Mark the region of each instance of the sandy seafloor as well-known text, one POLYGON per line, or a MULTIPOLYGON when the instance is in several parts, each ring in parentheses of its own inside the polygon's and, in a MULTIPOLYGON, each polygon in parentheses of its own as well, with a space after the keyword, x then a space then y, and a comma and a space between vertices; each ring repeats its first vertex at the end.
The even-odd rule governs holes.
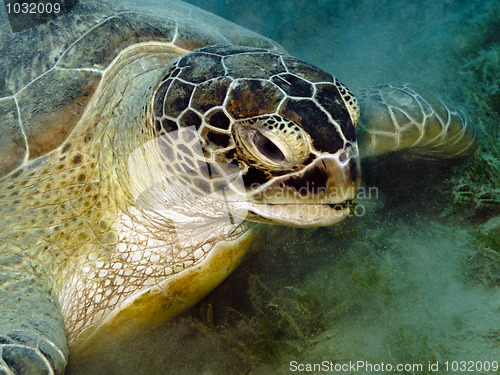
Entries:
MULTIPOLYGON (((500 226, 500 217, 471 215, 467 208, 449 214, 450 194, 444 182, 450 172, 442 168, 431 174, 426 166, 419 168, 408 163, 406 175, 396 168, 367 166, 365 187, 378 185, 378 194, 359 199, 365 213, 330 228, 304 229, 269 227, 255 243, 253 255, 218 289, 192 311, 159 329, 139 336, 134 344, 117 345, 115 355, 97 360, 74 373, 141 374, 291 374, 290 361, 313 364, 326 361, 338 364, 367 360, 371 365, 423 364, 423 371, 396 371, 392 373, 420 374, 496 373, 483 371, 451 371, 452 361, 500 361, 500 250, 478 240, 478 233, 487 233, 500 226), (439 371, 429 371, 428 362, 439 365, 439 371)), ((319 66, 338 78, 354 91, 372 83, 411 82, 426 88, 459 105, 465 90, 475 89, 461 86, 456 66, 461 54, 475 39, 461 34, 463 26, 482 19, 495 1, 416 1, 250 0, 190 0, 194 4, 272 38, 281 44, 293 55, 319 66)), ((371 372, 361 369, 356 373, 391 373, 386 371, 371 372)), ((313 371, 304 373, 350 373, 313 371)))

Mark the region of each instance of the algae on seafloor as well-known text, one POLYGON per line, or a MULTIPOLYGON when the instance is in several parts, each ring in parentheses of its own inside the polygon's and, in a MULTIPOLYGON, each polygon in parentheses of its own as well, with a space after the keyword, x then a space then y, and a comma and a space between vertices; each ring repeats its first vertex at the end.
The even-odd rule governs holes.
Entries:
POLYGON ((458 169, 454 176, 450 180, 454 206, 450 210, 459 210, 482 221, 500 214, 500 4, 492 7, 490 12, 479 21, 463 24, 459 26, 463 32, 460 36, 465 46, 457 58, 463 60, 459 70, 461 80, 458 84, 466 94, 466 100, 465 105, 478 131, 479 147, 472 159, 458 169))
POLYGON ((499 216, 482 225, 481 227, 470 232, 472 238, 470 243, 473 243, 477 250, 475 254, 469 258, 465 265, 464 272, 472 279, 482 284, 493 287, 500 287, 500 216, 499 216))
POLYGON ((461 80, 458 84, 465 93, 463 105, 467 108, 478 132, 479 147, 472 157, 463 165, 457 168, 456 172, 449 180, 453 203, 443 213, 460 212, 463 217, 467 217, 478 223, 485 223, 478 227, 470 230, 471 242, 477 250, 464 264, 464 273, 469 280, 492 287, 500 286, 500 131, 500 5, 496 4, 480 20, 454 25, 463 32, 456 34, 456 30, 451 30, 463 40, 464 49, 455 58, 460 61, 459 76, 461 80))
MULTIPOLYGON (((291 268, 302 269, 297 263, 304 263, 304 256, 311 256, 311 270, 315 270, 330 255, 322 253, 321 248, 315 247, 303 248, 300 243, 313 241, 307 239, 317 237, 323 230, 312 230, 301 232, 288 228, 270 227, 263 230, 263 237, 255 246, 272 258, 274 254, 280 256, 287 255, 287 264, 291 266, 289 270, 279 270, 275 267, 280 263, 279 259, 273 259, 267 262, 269 269, 264 269, 260 277, 254 274, 244 277, 247 284, 245 296, 239 296, 240 305, 233 305, 234 301, 228 301, 216 307, 212 305, 214 299, 210 298, 201 304, 200 313, 196 314, 195 327, 208 335, 215 335, 232 348, 233 354, 239 357, 243 368, 252 369, 277 366, 293 359, 301 358, 323 339, 322 335, 330 328, 330 322, 335 320, 335 316, 341 315, 360 302, 360 299, 340 299, 334 294, 335 284, 330 273, 319 274, 317 279, 295 275, 291 268), (289 275, 290 284, 283 287, 284 273, 289 275), (279 244, 275 237, 285 237, 289 240, 279 244), (273 266, 277 272, 268 272, 273 266)), ((338 231, 338 237, 341 242, 348 242, 354 232, 345 233, 338 231)), ((249 269, 260 268, 261 257, 255 257, 250 262, 257 262, 249 269)), ((228 282, 213 294, 225 293, 224 289, 232 286, 228 282)), ((240 279, 241 275, 234 275, 233 279, 240 279)))
MULTIPOLYGON (((435 363, 438 359, 438 349, 429 345, 428 336, 420 333, 415 334, 415 328, 413 327, 403 325, 397 332, 387 338, 386 345, 392 349, 394 357, 398 358, 402 363, 415 365, 417 364, 422 367, 418 367, 419 375, 433 375, 437 374, 429 368, 428 363, 435 363)), ((399 375, 415 375, 415 371, 411 371, 416 368, 414 367, 408 371, 393 372, 399 375)))
POLYGON ((476 249, 476 253, 470 256, 464 265, 464 273, 469 279, 481 284, 493 287, 500 285, 500 225, 499 221, 500 209, 500 5, 496 5, 482 20, 460 26, 466 31, 461 37, 472 39, 475 43, 465 42, 466 47, 463 52, 462 64, 459 69, 461 85, 466 93, 466 105, 478 131, 479 148, 470 160, 460 167, 449 181, 453 202, 444 213, 461 212, 463 216, 471 218, 475 221, 484 224, 470 231, 472 242, 476 249))
POLYGON ((238 349, 243 357, 249 357, 254 358, 264 363, 277 364, 286 359, 300 356, 301 352, 312 346, 316 336, 326 330, 324 309, 316 294, 294 287, 286 287, 281 293, 277 293, 268 288, 257 275, 250 276, 248 293, 253 309, 252 314, 247 315, 234 309, 228 310, 227 320, 220 326, 218 331, 221 337, 238 349), (230 321, 235 319, 239 320, 235 330, 230 321))

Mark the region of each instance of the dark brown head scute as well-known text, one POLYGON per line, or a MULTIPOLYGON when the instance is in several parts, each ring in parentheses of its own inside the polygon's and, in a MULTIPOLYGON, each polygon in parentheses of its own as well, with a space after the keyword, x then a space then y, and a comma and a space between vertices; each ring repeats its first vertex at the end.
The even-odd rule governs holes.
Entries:
POLYGON ((179 121, 181 127, 185 127, 194 126, 198 130, 201 125, 202 121, 198 114, 191 110, 187 110, 182 116, 179 121))
POLYGON ((230 144, 231 137, 229 135, 221 133, 210 131, 206 134, 207 139, 213 144, 214 144, 219 147, 223 148, 227 148, 230 144))
POLYGON ((327 110, 332 117, 340 126, 345 137, 351 141, 355 141, 355 136, 354 127, 352 123, 350 115, 340 94, 337 87, 332 84, 317 84, 316 86, 317 90, 315 96, 315 98, 321 106, 327 110))
POLYGON ((179 130, 178 129, 178 127, 177 122, 167 119, 162 119, 161 121, 157 120, 156 119, 155 124, 156 130, 159 135, 168 133, 179 130))
POLYGON ((182 70, 177 77, 196 84, 215 78, 223 76, 225 75, 224 67, 221 63, 221 57, 215 55, 204 53, 199 51, 188 54, 180 59, 176 65, 182 70))
POLYGON ((206 115, 205 118, 206 122, 210 125, 217 128, 224 130, 228 130, 230 126, 230 120, 222 110, 216 110, 206 115))
POLYGON ((279 103, 283 100, 284 95, 275 85, 268 81, 253 79, 245 79, 236 81, 236 85, 231 89, 227 103, 227 110, 234 118, 239 119, 265 114, 273 113, 277 110, 279 103))
POLYGON ((193 109, 203 113, 216 106, 220 106, 223 103, 232 80, 227 77, 220 77, 200 84, 196 87, 191 101, 193 109))
POLYGON ((191 95, 195 85, 187 84, 176 79, 171 82, 171 84, 162 96, 158 91, 155 98, 155 108, 157 108, 160 104, 156 104, 156 102, 163 102, 163 114, 175 118, 179 116, 181 112, 188 108, 191 95))
POLYGON ((330 123, 327 116, 312 100, 304 99, 288 99, 279 114, 301 125, 304 130, 311 136, 314 148, 322 152, 334 153, 338 150, 344 147, 344 141, 334 125, 330 123))
POLYGON ((272 77, 271 81, 279 87, 288 95, 296 97, 312 97, 313 93, 313 89, 312 84, 307 81, 302 79, 297 76, 288 73, 286 74, 282 74, 272 77))
POLYGON ((226 56, 223 60, 223 64, 227 70, 227 75, 233 78, 260 78, 267 79, 273 75, 286 72, 286 70, 281 61, 280 56, 266 51, 258 53, 252 52, 226 56))

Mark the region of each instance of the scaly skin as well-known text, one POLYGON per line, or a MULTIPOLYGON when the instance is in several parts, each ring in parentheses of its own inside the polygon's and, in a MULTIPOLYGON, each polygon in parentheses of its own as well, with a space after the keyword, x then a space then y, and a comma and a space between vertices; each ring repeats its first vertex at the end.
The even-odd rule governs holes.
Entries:
MULTIPOLYGON (((170 274, 176 273, 194 262, 194 254, 187 249, 181 253, 172 242, 171 228, 156 227, 150 221, 147 228, 135 224, 146 219, 136 211, 132 212, 132 191, 126 174, 128 154, 154 134, 145 130, 145 108, 151 95, 151 82, 156 82, 171 59, 186 52, 169 45, 154 44, 130 49, 119 56, 112 69, 105 74, 102 86, 94 95, 96 99, 68 141, 47 157, 30 165, 3 179, 0 185, 1 216, 5 218, 0 229, 2 272, 1 298, 9 312, 0 314, 0 337, 5 337, 7 343, 0 356, 12 369, 25 368, 23 374, 40 371, 49 362, 53 363, 54 373, 61 373, 67 353, 61 308, 69 344, 73 342, 83 330, 98 323, 124 300, 139 289, 154 285, 170 274), (16 352, 23 360, 9 362, 16 352), (131 78, 124 82, 123 75, 131 78), (22 334, 14 336, 19 329, 22 334), (26 354, 30 350, 37 354, 26 354), (37 361, 45 364, 32 364, 37 361)), ((213 226, 210 235, 200 241, 213 242, 217 237, 218 226, 213 226)))
POLYGON ((477 146, 475 130, 472 123, 465 114, 449 105, 425 90, 408 84, 382 85, 368 88, 358 93, 358 99, 361 104, 361 116, 360 123, 356 131, 361 152, 363 157, 379 155, 397 151, 404 151, 409 156, 426 159, 462 159, 471 154, 477 146))

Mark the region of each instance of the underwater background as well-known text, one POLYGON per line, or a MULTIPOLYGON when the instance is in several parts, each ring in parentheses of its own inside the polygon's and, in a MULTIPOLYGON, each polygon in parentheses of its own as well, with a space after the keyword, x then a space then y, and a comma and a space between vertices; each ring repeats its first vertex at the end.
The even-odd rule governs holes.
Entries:
MULTIPOLYGON (((378 187, 358 200, 364 211, 335 226, 315 229, 297 229, 269 226, 264 228, 246 262, 214 292, 189 312, 161 328, 139 336, 133 346, 117 347, 116 355, 68 372, 91 374, 98 369, 109 374, 289 374, 291 360, 302 364, 326 361, 339 364, 361 361, 377 364, 423 364, 423 371, 358 371, 358 373, 453 374, 472 372, 446 370, 445 364, 455 361, 500 361, 500 5, 498 1, 404 0, 397 1, 269 0, 190 0, 193 4, 269 37, 284 46, 290 54, 319 66, 336 77, 355 93, 360 88, 379 83, 411 82, 427 89, 466 112, 478 129, 481 147, 461 166, 438 165, 419 161, 407 166, 389 158, 364 162, 364 187, 378 187), (438 364, 439 370, 429 369, 428 363, 438 364)), ((500 371, 472 371, 497 375, 500 371)), ((300 373, 336 373, 317 371, 300 373)))

